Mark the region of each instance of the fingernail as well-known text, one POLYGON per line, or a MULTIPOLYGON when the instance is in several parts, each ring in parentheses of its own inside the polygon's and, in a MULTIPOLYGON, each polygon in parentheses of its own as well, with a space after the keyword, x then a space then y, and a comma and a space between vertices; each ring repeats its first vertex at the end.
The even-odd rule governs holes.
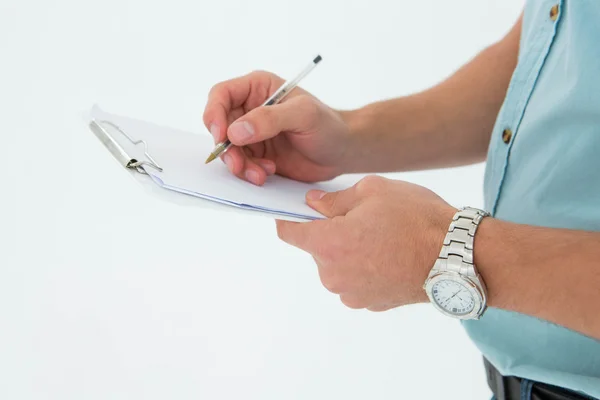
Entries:
POLYGON ((245 172, 245 176, 247 180, 256 185, 260 184, 259 183, 259 175, 256 171, 252 170, 246 170, 245 172))
POLYGON ((259 161, 259 163, 264 170, 265 168, 266 173, 269 175, 273 175, 275 172, 275 165, 272 163, 271 162, 259 161))
POLYGON ((317 201, 322 199, 326 194, 326 192, 318 190, 312 190, 307 193, 307 198, 312 201, 317 201))
POLYGON ((241 121, 239 122, 235 122, 230 126, 229 131, 230 138, 235 140, 241 143, 245 142, 251 138, 254 133, 254 129, 251 124, 246 121, 241 121))
POLYGON ((210 128, 210 132, 214 139, 215 143, 218 141, 219 137, 219 132, 220 134, 219 127, 215 124, 211 124, 210 128))
POLYGON ((233 172, 233 161, 231 155, 227 154, 226 153, 223 157, 223 159, 228 169, 232 174, 233 172))

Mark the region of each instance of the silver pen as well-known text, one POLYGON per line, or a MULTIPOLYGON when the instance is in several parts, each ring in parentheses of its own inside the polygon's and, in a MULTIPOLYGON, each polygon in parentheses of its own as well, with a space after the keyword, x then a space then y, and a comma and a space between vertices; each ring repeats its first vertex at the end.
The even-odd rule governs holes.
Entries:
MULTIPOLYGON (((282 101, 299 83, 305 76, 309 74, 322 59, 321 55, 317 55, 308 66, 297 75, 294 79, 287 81, 264 102, 261 106, 269 106, 274 105, 282 101)), ((225 141, 217 144, 205 162, 207 164, 219 157, 222 154, 229 149, 232 144, 227 138, 225 141)))

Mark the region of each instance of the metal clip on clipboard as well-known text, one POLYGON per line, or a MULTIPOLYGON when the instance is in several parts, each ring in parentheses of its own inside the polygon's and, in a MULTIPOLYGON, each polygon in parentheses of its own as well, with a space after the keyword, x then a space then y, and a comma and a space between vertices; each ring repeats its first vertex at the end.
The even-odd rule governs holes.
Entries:
POLYGON ((134 140, 117 125, 109 121, 92 119, 89 124, 91 129, 94 133, 117 160, 124 168, 134 169, 143 174, 148 174, 143 167, 148 166, 162 172, 163 170, 148 152, 148 146, 144 140, 134 140), (112 127, 126 138, 134 145, 143 144, 144 146, 144 154, 148 161, 141 161, 129 156, 125 150, 111 135, 106 129, 104 125, 107 125, 112 127))

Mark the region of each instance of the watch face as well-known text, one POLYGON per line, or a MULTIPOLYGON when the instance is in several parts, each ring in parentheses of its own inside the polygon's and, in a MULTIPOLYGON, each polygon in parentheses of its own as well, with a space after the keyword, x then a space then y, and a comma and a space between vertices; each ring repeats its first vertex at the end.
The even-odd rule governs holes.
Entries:
POLYGON ((469 289, 463 284, 455 280, 450 280, 446 279, 437 281, 432 288, 432 299, 439 306, 447 312, 456 316, 468 314, 473 311, 475 304, 475 300, 469 289))

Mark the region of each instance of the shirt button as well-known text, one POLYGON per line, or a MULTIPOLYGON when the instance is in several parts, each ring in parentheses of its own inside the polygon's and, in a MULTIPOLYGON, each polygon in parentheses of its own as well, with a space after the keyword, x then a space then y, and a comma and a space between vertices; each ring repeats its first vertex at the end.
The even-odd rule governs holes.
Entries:
POLYGON ((510 141, 512 137, 512 131, 509 129, 504 129, 502 133, 502 139, 505 144, 508 144, 510 141))
POLYGON ((558 17, 559 11, 559 5, 557 4, 552 7, 550 11, 550 17, 552 21, 556 21, 558 17))

